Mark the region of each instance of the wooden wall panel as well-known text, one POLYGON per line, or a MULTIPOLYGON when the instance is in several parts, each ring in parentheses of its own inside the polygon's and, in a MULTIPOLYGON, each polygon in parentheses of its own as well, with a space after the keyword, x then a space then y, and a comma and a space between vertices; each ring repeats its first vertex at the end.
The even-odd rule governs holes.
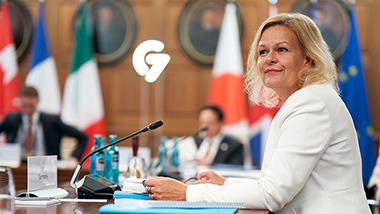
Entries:
MULTIPOLYGON (((183 8, 189 0, 128 0, 134 10, 138 23, 136 39, 131 52, 116 64, 109 66, 99 66, 99 73, 103 96, 107 133, 113 133, 121 137, 131 133, 141 128, 146 124, 161 118, 164 122, 164 126, 157 131, 148 133, 141 136, 141 145, 156 149, 162 134, 169 137, 186 135, 195 131, 198 126, 197 116, 199 109, 205 104, 211 75, 212 66, 202 66, 189 59, 181 48, 177 34, 178 19, 183 8), (171 61, 156 83, 146 83, 134 70, 132 66, 132 53, 138 44, 148 39, 158 39, 165 43, 164 52, 171 56, 171 61)), ((379 94, 380 86, 378 82, 380 78, 380 60, 376 60, 380 53, 380 41, 378 37, 380 33, 380 14, 378 10, 380 6, 380 0, 357 0, 356 6, 358 18, 369 97, 373 123, 376 131, 380 131, 380 113, 376 110, 380 108, 379 94)), ((72 33, 72 24, 73 17, 79 3, 77 0, 47 0, 46 5, 46 17, 53 54, 56 62, 60 87, 63 94, 65 80, 68 73, 73 42, 72 33)), ((243 63, 245 67, 250 44, 261 22, 266 19, 269 4, 267 0, 236 0, 242 13, 244 28, 242 43, 243 63)), ((29 65, 29 54, 19 63, 20 77, 20 84, 23 85, 29 65)), ((278 0, 279 12, 289 12, 296 0, 278 0)), ((38 4, 36 0, 22 0, 28 5, 34 20, 37 14, 38 4)), ((130 140, 121 145, 131 145, 130 140)))
POLYGON ((66 53, 67 54, 71 53, 71 50, 73 42, 73 18, 77 8, 77 2, 63 1, 59 2, 60 8, 59 6, 57 25, 60 26, 56 35, 58 43, 57 42, 58 47, 59 55, 66 53))
POLYGON ((356 7, 357 16, 361 18, 359 19, 358 20, 359 33, 360 35, 361 43, 363 51, 368 51, 370 43, 369 44, 370 30, 371 26, 368 25, 369 22, 371 18, 371 12, 370 14, 371 7, 369 6, 371 6, 367 1, 366 3, 360 4, 359 3, 356 7))
POLYGON ((380 54, 380 41, 379 37, 380 33, 380 22, 379 24, 380 16, 379 10, 380 6, 380 1, 374 0, 370 2, 369 6, 370 10, 370 18, 369 22, 364 24, 369 26, 368 36, 369 44, 369 50, 366 56, 367 60, 365 60, 366 76, 370 106, 371 113, 372 117, 371 118, 376 132, 380 132, 380 93, 379 95, 380 88, 380 83, 379 85, 380 78, 380 62, 379 58, 380 54))
POLYGON ((180 136, 189 134, 197 128, 197 110, 205 103, 207 94, 211 71, 211 66, 201 66, 191 60, 183 51, 179 42, 177 32, 178 20, 182 10, 187 2, 183 0, 179 1, 172 1, 166 1, 165 7, 168 12, 167 13, 164 29, 165 33, 164 37, 164 41, 167 41, 165 50, 172 58, 165 71, 163 89, 163 97, 158 99, 163 99, 163 119, 165 123, 163 134, 169 137, 180 136))

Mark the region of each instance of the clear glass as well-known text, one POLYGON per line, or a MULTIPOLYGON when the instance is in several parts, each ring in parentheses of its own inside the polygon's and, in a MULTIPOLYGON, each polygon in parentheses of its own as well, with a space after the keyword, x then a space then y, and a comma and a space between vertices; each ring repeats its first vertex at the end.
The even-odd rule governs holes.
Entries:
POLYGON ((197 162, 193 160, 193 161, 188 160, 180 165, 179 170, 183 179, 186 180, 193 177, 196 177, 197 173, 197 162))
POLYGON ((132 157, 128 159, 128 166, 126 174, 127 179, 128 178, 147 178, 147 169, 144 158, 138 157, 132 157))
POLYGON ((10 167, 4 166, 0 166, 0 214, 10 214, 14 213, 14 204, 15 190, 13 176, 10 167))

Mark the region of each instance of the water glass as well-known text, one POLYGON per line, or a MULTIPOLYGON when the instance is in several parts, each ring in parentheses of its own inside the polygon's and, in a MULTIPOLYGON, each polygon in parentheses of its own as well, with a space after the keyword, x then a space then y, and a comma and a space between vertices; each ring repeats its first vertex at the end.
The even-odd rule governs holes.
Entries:
POLYGON ((0 166, 0 214, 9 214, 14 213, 14 204, 15 190, 13 176, 10 167, 4 166, 0 166))
POLYGON ((128 178, 146 178, 147 176, 147 169, 146 167, 144 158, 138 157, 132 157, 128 159, 128 166, 126 176, 128 178))

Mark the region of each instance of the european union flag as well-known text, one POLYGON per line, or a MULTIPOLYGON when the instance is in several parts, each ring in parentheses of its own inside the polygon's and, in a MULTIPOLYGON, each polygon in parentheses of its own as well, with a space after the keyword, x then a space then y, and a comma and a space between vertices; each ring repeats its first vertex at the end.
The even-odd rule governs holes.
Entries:
POLYGON ((367 185, 371 176, 375 164, 373 136, 373 128, 371 124, 369 107, 368 104, 367 94, 363 68, 362 63, 360 40, 357 30, 357 23, 355 11, 355 7, 351 4, 349 12, 351 27, 348 36, 348 42, 347 47, 341 58, 340 65, 340 75, 339 85, 341 92, 341 97, 345 103, 353 119, 357 132, 362 161, 362 173, 364 185, 367 185))

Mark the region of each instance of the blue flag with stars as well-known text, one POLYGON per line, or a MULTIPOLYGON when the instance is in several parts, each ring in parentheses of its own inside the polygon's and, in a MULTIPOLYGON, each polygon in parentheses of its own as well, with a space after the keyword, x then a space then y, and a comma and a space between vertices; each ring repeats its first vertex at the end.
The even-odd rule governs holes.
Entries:
POLYGON ((367 185, 371 176, 375 164, 373 136, 373 128, 371 124, 367 95, 366 85, 364 75, 364 71, 362 63, 360 40, 357 30, 357 23, 355 11, 355 7, 351 4, 349 12, 351 27, 347 38, 348 42, 347 47, 341 58, 339 72, 339 85, 341 92, 341 97, 345 103, 353 119, 354 124, 357 132, 362 161, 362 173, 364 185, 367 185))

